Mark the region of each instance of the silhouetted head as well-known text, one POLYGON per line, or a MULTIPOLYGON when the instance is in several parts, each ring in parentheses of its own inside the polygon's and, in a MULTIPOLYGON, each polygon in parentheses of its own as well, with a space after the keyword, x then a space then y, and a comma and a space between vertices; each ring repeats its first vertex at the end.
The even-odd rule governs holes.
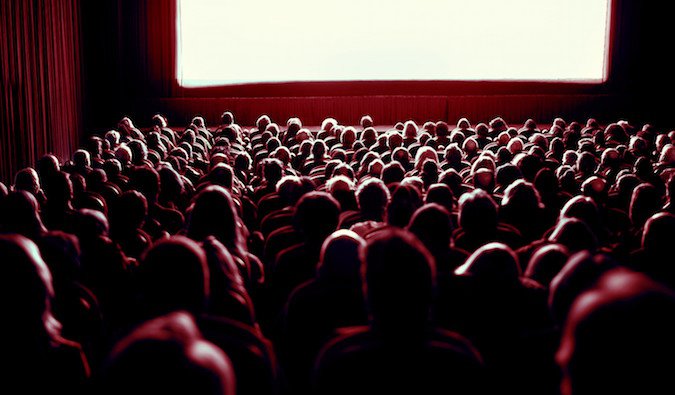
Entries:
POLYGON ((58 160, 55 155, 51 154, 47 154, 42 157, 38 160, 37 166, 37 171, 41 179, 45 179, 53 175, 60 170, 60 164, 58 160))
POLYGON ((445 208, 438 204, 432 203, 423 206, 416 210, 409 223, 406 229, 416 236, 434 256, 439 256, 443 251, 447 252, 450 244, 450 240, 453 229, 450 214, 445 208))
POLYGON ((629 216, 633 226, 638 228, 642 227, 647 219, 660 210, 662 206, 661 198, 655 187, 650 184, 643 183, 633 190, 632 198, 630 203, 629 216))
POLYGON ((595 250, 598 246, 598 240, 596 236, 584 221, 574 218, 566 218, 560 220, 549 237, 549 241, 564 245, 572 253, 584 250, 595 250))
POLYGON ((672 248, 673 236, 675 233, 675 216, 667 213, 658 213, 646 220, 642 235, 642 248, 658 252, 669 253, 672 248))
POLYGON ((154 393, 166 393, 185 394, 189 393, 209 395, 232 395, 236 394, 234 369, 230 361, 223 351, 211 343, 203 339, 192 317, 184 312, 176 312, 144 323, 115 346, 103 371, 100 391, 108 395, 126 394, 133 395, 142 395, 154 393))
POLYGON ((358 235, 351 231, 342 229, 335 232, 325 240, 322 246, 320 258, 317 270, 317 276, 321 279, 333 281, 345 281, 351 284, 360 282, 360 269, 361 263, 359 254, 360 248, 365 245, 365 241, 358 235))
POLYGON ((58 171, 51 176, 48 183, 49 187, 45 190, 49 205, 57 207, 67 206, 73 198, 73 186, 68 174, 64 172, 58 171))
POLYGON ((572 255, 559 273, 555 276, 550 285, 549 299, 548 302, 550 311, 552 316, 558 324, 562 325, 566 322, 567 316, 576 298, 584 292, 594 286, 597 280, 605 273, 617 267, 617 265, 609 256, 602 254, 597 254, 587 251, 583 251, 572 255))
POLYGON ((502 191, 518 179, 522 179, 522 174, 519 168, 513 164, 509 163, 505 163, 497 168, 495 176, 496 184, 502 191))
POLYGON ((624 270, 616 270, 602 276, 596 285, 579 297, 572 306, 556 358, 563 374, 561 389, 564 395, 611 393, 672 393, 675 389, 671 373, 675 367, 672 356, 675 351, 675 322, 671 318, 675 311, 675 294, 670 290, 654 282, 642 275, 624 270))
POLYGON ((0 208, 2 212, 0 215, 0 230, 5 233, 15 233, 20 234, 29 239, 36 240, 46 231, 39 214, 39 206, 35 197, 27 191, 16 191, 8 194, 0 208))
POLYGON ((561 210, 559 220, 574 218, 578 219, 586 223, 595 234, 602 226, 602 222, 597 205, 591 198, 583 196, 575 196, 566 203, 561 210))
POLYGON ((40 182, 37 171, 34 169, 29 167, 21 170, 16 173, 15 177, 14 190, 19 191, 25 191, 33 195, 37 195, 41 189, 40 182))
POLYGON ((459 200, 459 215, 458 220, 461 228, 468 232, 478 232, 482 229, 496 229, 498 219, 497 210, 498 206, 487 192, 481 189, 476 189, 462 195, 459 200))
POLYGON ((382 181, 374 178, 370 178, 362 183, 357 189, 356 196, 357 202, 360 210, 365 219, 379 221, 384 221, 385 211, 390 198, 390 192, 382 181))
POLYGON ((159 175, 155 169, 144 166, 137 167, 132 170, 129 175, 130 179, 129 187, 140 192, 145 196, 149 203, 153 203, 157 201, 160 187, 160 180, 159 175))
POLYGON ((111 207, 110 223, 114 231, 118 231, 126 232, 133 231, 142 227, 148 212, 148 204, 146 199, 141 193, 132 190, 122 193, 115 201, 111 207))
POLYGON ((385 185, 389 185, 397 182, 401 182, 405 176, 405 171, 403 167, 400 162, 396 161, 392 161, 384 166, 381 177, 385 185))
POLYGON ((60 231, 50 231, 44 235, 39 241, 39 248, 42 256, 49 268, 53 276, 53 281, 58 296, 59 288, 68 287, 74 283, 80 281, 80 250, 79 241, 75 235, 60 231))
POLYGON ((138 281, 139 291, 143 298, 143 304, 147 316, 156 316, 179 310, 186 310, 197 315, 205 309, 209 294, 209 275, 205 253, 197 243, 185 237, 175 236, 169 239, 161 240, 145 253, 136 271, 138 281))
POLYGON ((363 115, 360 121, 360 125, 364 128, 372 127, 373 125, 373 120, 371 116, 369 115, 363 115))
POLYGON ((221 121, 223 125, 230 125, 234 123, 235 119, 233 113, 229 111, 225 111, 222 115, 221 117, 221 121))
POLYGON ((428 204, 433 203, 439 204, 449 212, 453 211, 455 204, 454 195, 450 187, 445 184, 437 183, 432 185, 428 188, 424 203, 428 204))
POLYGON ((473 283, 493 289, 511 289, 519 286, 521 273, 517 258, 514 252, 507 246, 501 243, 488 243, 477 250, 470 256, 464 264, 455 270, 455 275, 470 277, 473 283))
POLYGON ((302 197, 295 206, 296 210, 293 219, 295 228, 300 232, 307 241, 312 242, 321 242, 333 232, 337 229, 340 211, 340 205, 332 196, 324 192, 310 192, 302 197))
POLYGON ((209 171, 208 178, 210 183, 214 185, 218 185, 230 190, 233 188, 234 172, 231 166, 227 164, 223 163, 218 163, 209 171))
POLYGON ((263 175, 266 181, 274 186, 282 178, 283 170, 283 165, 281 161, 277 159, 272 158, 268 158, 263 161, 263 175))
POLYGON ((132 153, 132 161, 134 165, 143 165, 148 156, 148 151, 147 147, 145 143, 139 140, 133 140, 128 143, 129 148, 132 153))
POLYGON ((93 241, 108 237, 109 231, 109 223, 105 215, 99 211, 91 209, 80 209, 76 214, 75 219, 76 223, 75 230, 76 235, 82 244, 88 244, 93 241))
POLYGON ((569 257, 569 252, 565 246, 558 244, 549 244, 537 249, 530 259, 524 276, 536 281, 543 286, 548 287, 553 279, 565 265, 569 257))
POLYGON ((420 190, 409 183, 405 183, 406 179, 404 181, 395 187, 391 195, 391 200, 387 209, 387 221, 390 225, 401 228, 406 227, 415 211, 422 205, 421 192, 420 190))
POLYGON ((526 181, 519 179, 511 184, 506 188, 502 202, 502 207, 512 211, 513 214, 528 215, 536 212, 543 207, 539 193, 534 187, 534 185, 526 181))
POLYGON ((19 342, 9 346, 23 347, 28 355, 33 350, 49 346, 48 342, 58 334, 59 324, 51 315, 50 308, 50 302, 54 294, 51 273, 42 258, 37 246, 31 240, 19 235, 0 235, 0 255, 2 259, 2 276, 0 276, 0 306, 3 316, 3 324, 0 330, 9 342, 19 342), (29 343, 24 343, 25 339, 29 339, 29 343))
POLYGON ((233 254, 238 255, 238 251, 233 251, 242 244, 239 219, 236 210, 235 205, 230 193, 223 187, 213 185, 205 188, 197 194, 192 203, 187 226, 187 236, 196 241, 201 241, 205 239, 209 236, 213 236, 230 249, 233 254))
POLYGON ((81 169, 85 169, 91 167, 91 160, 90 153, 83 149, 77 149, 73 154, 73 163, 76 168, 81 169))
POLYGON ((404 333, 408 335, 425 328, 428 321, 430 309, 435 292, 436 280, 435 264, 433 258, 420 241, 404 230, 391 229, 372 238, 361 251, 364 292, 374 328, 385 333, 404 333))

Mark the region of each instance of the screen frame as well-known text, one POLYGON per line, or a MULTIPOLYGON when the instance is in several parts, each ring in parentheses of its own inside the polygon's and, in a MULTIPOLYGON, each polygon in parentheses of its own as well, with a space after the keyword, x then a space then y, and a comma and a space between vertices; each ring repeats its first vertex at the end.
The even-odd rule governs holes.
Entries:
POLYGON ((180 67, 180 5, 182 0, 174 0, 176 9, 176 46, 172 87, 176 97, 276 97, 377 96, 433 96, 456 95, 561 94, 605 94, 614 90, 616 84, 613 71, 614 59, 617 55, 615 49, 619 13, 617 7, 618 0, 608 0, 603 80, 578 81, 547 80, 392 80, 310 81, 252 82, 197 87, 184 86, 179 83, 180 67))

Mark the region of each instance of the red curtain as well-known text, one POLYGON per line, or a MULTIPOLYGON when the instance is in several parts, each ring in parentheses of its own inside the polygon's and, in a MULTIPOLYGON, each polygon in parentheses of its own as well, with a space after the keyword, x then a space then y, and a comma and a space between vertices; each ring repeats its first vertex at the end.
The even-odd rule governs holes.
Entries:
POLYGON ((79 10, 79 0, 10 0, 0 2, 0 118, 0 180, 10 184, 15 171, 23 167, 32 165, 42 155, 51 151, 61 159, 67 158, 78 143, 81 130, 81 80, 79 10))

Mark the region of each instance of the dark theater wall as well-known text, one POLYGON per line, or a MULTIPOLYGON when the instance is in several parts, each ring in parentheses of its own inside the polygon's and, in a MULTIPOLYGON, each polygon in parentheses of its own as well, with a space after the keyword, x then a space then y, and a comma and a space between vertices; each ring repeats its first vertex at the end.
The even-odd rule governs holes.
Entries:
POLYGON ((51 152, 62 158, 67 158, 79 142, 81 133, 81 73, 80 50, 79 0, 9 0, 0 2, 0 118, 0 180, 9 183, 14 173, 20 168, 34 164, 35 160, 45 153, 51 152))

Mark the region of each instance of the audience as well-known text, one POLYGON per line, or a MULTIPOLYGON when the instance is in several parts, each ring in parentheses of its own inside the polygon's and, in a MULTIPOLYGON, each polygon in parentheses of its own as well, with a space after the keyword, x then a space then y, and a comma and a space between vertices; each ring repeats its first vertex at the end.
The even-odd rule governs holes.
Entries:
POLYGON ((262 114, 252 127, 241 126, 233 113, 225 111, 215 129, 198 115, 183 129, 156 113, 146 130, 125 116, 114 130, 92 136, 66 161, 48 153, 34 165, 18 171, 11 185, 0 184, 0 250, 5 366, 1 377, 6 393, 166 393, 224 394, 465 393, 574 394, 671 392, 672 326, 668 317, 674 307, 675 270, 669 259, 675 226, 675 132, 636 127, 623 120, 604 127, 594 118, 582 124, 557 118, 548 126, 530 119, 518 128, 499 117, 482 123, 408 120, 383 129, 367 114, 354 127, 326 117, 317 131, 296 118, 278 123, 262 114))

